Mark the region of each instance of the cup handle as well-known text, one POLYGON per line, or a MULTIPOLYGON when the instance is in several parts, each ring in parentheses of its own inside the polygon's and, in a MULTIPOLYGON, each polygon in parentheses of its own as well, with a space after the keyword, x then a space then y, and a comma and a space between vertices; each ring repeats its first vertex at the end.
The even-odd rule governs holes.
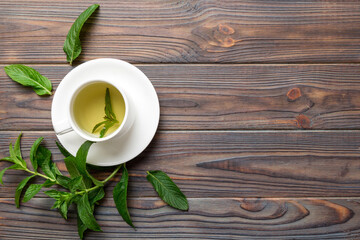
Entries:
POLYGON ((54 128, 56 135, 63 135, 68 133, 74 130, 73 129, 71 126, 69 121, 67 120, 65 120, 56 124, 54 124, 54 128))

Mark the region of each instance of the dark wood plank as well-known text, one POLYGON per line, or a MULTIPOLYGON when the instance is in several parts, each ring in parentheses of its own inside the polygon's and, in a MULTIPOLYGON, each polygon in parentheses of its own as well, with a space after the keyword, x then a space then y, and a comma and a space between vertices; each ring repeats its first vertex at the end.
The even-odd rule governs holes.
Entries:
MULTIPOLYGON (((137 230, 135 231, 124 223, 118 213, 111 199, 105 199, 96 210, 96 217, 104 232, 90 232, 86 233, 86 239, 173 239, 181 238, 186 239, 324 239, 360 239, 360 208, 359 199, 244 199, 240 198, 228 199, 224 198, 206 199, 201 198, 189 199, 190 208, 189 212, 182 212, 164 205, 162 201, 155 198, 137 199, 129 199, 130 212, 137 230)), ((77 239, 77 234, 75 212, 71 211, 69 220, 65 221, 60 217, 59 213, 53 210, 49 210, 52 205, 52 200, 36 198, 25 204, 19 209, 15 207, 12 199, 1 198, 0 203, 0 213, 1 217, 0 232, 1 239, 60 239, 77 239)))
MULTIPOLYGON (((128 164, 130 179, 129 195, 133 197, 152 197, 157 195, 145 178, 147 170, 162 170, 168 173, 180 187, 188 197, 302 197, 306 196, 317 197, 360 197, 360 164, 359 157, 360 131, 309 131, 305 132, 297 131, 251 131, 200 132, 196 131, 188 132, 165 132, 159 131, 151 144, 144 153, 128 164)), ((30 146, 37 137, 44 136, 46 146, 50 148, 53 153, 53 158, 57 163, 60 169, 64 171, 65 167, 61 156, 54 143, 55 137, 54 132, 24 132, 23 143, 24 156, 28 157, 30 146)), ((17 185, 24 176, 23 171, 9 170, 4 177, 4 185, 0 187, 0 197, 13 197, 17 185)), ((8 155, 8 143, 15 140, 18 132, 0 132, 0 158, 8 155)), ((104 179, 111 171, 96 171, 98 179, 104 179)), ((109 192, 113 188, 119 177, 118 175, 109 185, 109 192)), ((4 168, 9 163, 1 162, 0 169, 4 168)))
MULTIPOLYGON (((158 92, 161 108, 161 119, 159 128, 163 130, 171 130, 226 129, 230 130, 247 129, 360 129, 360 65, 331 65, 138 65, 149 77, 158 92)), ((52 126, 50 121, 51 97, 39 97, 30 89, 13 82, 4 72, 0 70, 0 130, 52 130, 52 126)), ((49 65, 34 65, 33 67, 50 78, 56 88, 59 82, 71 68, 67 66, 49 65)))
MULTIPOLYGON (((133 1, 103 0, 96 2, 101 4, 100 10, 89 20, 82 38, 83 50, 80 61, 103 57, 113 57, 132 62, 152 63, 157 62, 183 63, 194 62, 260 63, 269 62, 285 63, 292 62, 359 62, 360 46, 360 1, 326 0, 293 1, 213 0, 182 1, 168 0, 143 0, 133 3, 133 1)), ((30 0, 2 1, 0 5, 1 26, 0 33, 0 63, 65 63, 66 61, 62 48, 65 37, 71 25, 76 18, 91 3, 68 0, 61 1, 53 0, 46 1, 30 0)))

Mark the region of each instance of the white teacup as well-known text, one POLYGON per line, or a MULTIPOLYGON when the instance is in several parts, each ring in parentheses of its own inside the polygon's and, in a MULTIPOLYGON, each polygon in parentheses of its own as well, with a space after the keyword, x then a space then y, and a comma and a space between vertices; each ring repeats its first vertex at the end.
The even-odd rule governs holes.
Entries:
POLYGON ((90 141, 95 142, 101 142, 120 137, 126 133, 131 127, 134 121, 134 116, 131 105, 130 100, 126 95, 122 89, 119 81, 115 79, 106 79, 96 80, 90 79, 85 81, 79 86, 74 89, 70 95, 70 101, 66 102, 67 115, 64 121, 54 125, 54 130, 57 135, 63 135, 73 131, 83 138, 90 141), (79 93, 85 88, 90 85, 96 83, 101 83, 101 82, 109 84, 116 88, 120 93, 124 99, 125 107, 125 114, 123 119, 119 127, 113 132, 102 138, 98 137, 94 134, 92 134, 80 128, 75 119, 74 114, 74 102, 79 93))

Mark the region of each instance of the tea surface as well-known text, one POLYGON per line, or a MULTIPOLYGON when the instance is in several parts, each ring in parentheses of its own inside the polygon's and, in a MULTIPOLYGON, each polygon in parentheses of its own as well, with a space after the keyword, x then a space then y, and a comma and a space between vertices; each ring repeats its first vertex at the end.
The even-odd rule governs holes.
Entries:
MULTIPOLYGON (((104 120, 105 112, 104 113, 105 104, 105 100, 106 88, 109 88, 112 107, 114 114, 115 112, 116 117, 119 122, 109 129, 105 136, 110 134, 116 130, 121 124, 124 118, 125 112, 125 103, 123 98, 120 92, 113 86, 106 83, 100 82, 88 85, 79 92, 74 101, 73 110, 74 117, 77 124, 81 129, 92 135, 92 131, 95 125, 100 122, 104 120)), ((97 137, 102 128, 98 128, 94 133, 97 137)))

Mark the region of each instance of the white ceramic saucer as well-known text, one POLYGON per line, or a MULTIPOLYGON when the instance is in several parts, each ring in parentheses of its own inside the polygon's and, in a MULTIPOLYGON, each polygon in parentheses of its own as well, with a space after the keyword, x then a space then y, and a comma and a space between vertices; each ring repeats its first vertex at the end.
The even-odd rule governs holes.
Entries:
MULTIPOLYGON (((130 130, 123 136, 106 141, 93 144, 88 154, 87 163, 99 166, 108 166, 117 165, 128 161, 132 159, 142 152, 148 145, 154 136, 159 123, 160 113, 159 101, 154 87, 144 73, 134 66, 126 62, 120 60, 107 58, 102 58, 89 61, 80 65, 72 70, 63 78, 56 91, 52 103, 51 114, 53 126, 56 126, 67 119, 67 111, 66 106, 71 97, 71 90, 82 84, 85 81, 89 79, 118 78, 122 85, 123 90, 132 103, 131 107, 135 116, 134 122, 130 130)), ((75 155, 78 149, 85 140, 73 131, 62 135, 57 136, 60 142, 71 154, 75 155)))

